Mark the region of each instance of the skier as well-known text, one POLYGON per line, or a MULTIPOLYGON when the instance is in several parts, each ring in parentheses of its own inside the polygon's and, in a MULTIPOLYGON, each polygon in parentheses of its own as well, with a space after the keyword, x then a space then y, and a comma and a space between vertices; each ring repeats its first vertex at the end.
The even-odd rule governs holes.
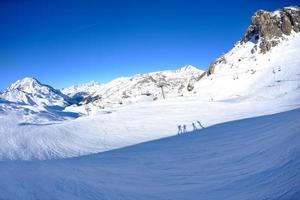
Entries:
POLYGON ((178 135, 181 134, 182 134, 182 130, 181 125, 178 125, 178 135))
POLYGON ((183 133, 186 133, 186 125, 184 123, 183 128, 183 133))
POLYGON ((196 128, 195 123, 192 123, 193 129, 193 131, 197 130, 197 126, 196 128))
POLYGON ((200 122, 201 121, 197 121, 197 122, 202 129, 205 127, 203 126, 202 125, 200 122))

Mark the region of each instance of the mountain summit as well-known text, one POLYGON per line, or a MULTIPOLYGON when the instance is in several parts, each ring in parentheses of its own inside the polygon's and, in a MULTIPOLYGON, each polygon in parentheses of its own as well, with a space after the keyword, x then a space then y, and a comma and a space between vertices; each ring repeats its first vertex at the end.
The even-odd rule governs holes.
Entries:
POLYGON ((36 79, 31 77, 27 77, 17 81, 4 91, 2 95, 3 98, 9 101, 18 103, 31 105, 36 106, 36 105, 47 106, 64 106, 69 105, 69 98, 58 90, 56 90, 50 86, 41 83, 36 79))

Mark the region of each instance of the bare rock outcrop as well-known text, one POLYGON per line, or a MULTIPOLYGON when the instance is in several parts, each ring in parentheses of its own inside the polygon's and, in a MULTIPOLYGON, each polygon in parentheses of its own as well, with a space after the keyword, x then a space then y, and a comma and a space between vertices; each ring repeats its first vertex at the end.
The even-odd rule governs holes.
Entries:
MULTIPOLYGON (((268 52, 273 47, 277 46, 283 37, 291 35, 293 31, 297 33, 300 32, 300 7, 295 6, 291 7, 285 7, 281 9, 271 12, 266 11, 262 10, 255 12, 251 19, 251 24, 250 24, 240 42, 241 44, 249 42, 253 42, 255 44, 251 51, 252 55, 257 52, 264 54, 268 52)), ((206 75, 209 76, 215 72, 215 69, 219 64, 227 62, 225 57, 221 56, 212 63, 207 71, 206 75)))
POLYGON ((285 8, 272 12, 261 10, 258 11, 252 16, 251 23, 243 37, 241 43, 251 41, 258 44, 258 49, 256 45, 253 49, 252 53, 259 49, 261 53, 265 53, 275 46, 280 42, 280 38, 285 35, 291 35, 292 31, 299 32, 300 30, 300 7, 285 7, 285 8))

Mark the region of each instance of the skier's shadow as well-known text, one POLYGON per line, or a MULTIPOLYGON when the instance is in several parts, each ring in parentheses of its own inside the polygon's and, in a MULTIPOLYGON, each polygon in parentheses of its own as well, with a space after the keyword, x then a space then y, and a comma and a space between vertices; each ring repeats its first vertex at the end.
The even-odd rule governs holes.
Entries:
POLYGON ((194 133, 202 129, 204 129, 204 127, 199 120, 198 122, 197 120, 197 124, 201 127, 200 128, 199 130, 198 128, 194 122, 193 121, 192 126, 193 130, 191 131, 187 131, 186 127, 187 129, 187 126, 185 124, 176 126, 178 127, 178 135, 189 133, 194 133))

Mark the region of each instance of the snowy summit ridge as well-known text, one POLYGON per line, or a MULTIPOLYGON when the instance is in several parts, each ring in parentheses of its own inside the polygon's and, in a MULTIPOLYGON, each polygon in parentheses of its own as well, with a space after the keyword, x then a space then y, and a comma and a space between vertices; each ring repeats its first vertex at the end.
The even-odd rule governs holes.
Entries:
POLYGON ((125 104, 142 101, 151 101, 159 99, 181 96, 186 90, 189 80, 204 73, 205 72, 191 65, 186 65, 176 70, 170 70, 154 72, 142 74, 137 74, 131 77, 117 78, 106 84, 99 85, 99 84, 88 86, 85 85, 78 88, 73 86, 62 90, 63 93, 71 97, 75 97, 80 100, 78 104, 94 108, 94 107, 103 108, 107 106, 125 104))
POLYGON ((32 106, 36 105, 53 106, 65 106, 69 105, 69 98, 58 90, 56 90, 50 86, 40 83, 37 79, 30 77, 26 77, 13 83, 12 85, 3 92, 2 97, 3 98, 9 101, 24 104, 32 105, 32 106))

